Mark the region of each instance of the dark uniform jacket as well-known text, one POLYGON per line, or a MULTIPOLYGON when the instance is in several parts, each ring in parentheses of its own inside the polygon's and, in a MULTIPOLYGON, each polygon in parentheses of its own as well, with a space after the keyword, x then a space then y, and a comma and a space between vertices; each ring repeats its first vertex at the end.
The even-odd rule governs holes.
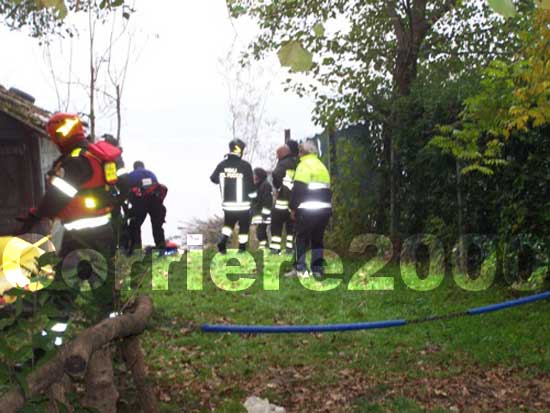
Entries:
POLYGON ((266 224, 270 223, 271 219, 271 210, 273 203, 272 185, 265 178, 257 187, 257 197, 253 204, 253 224, 259 224, 263 223, 266 224))
POLYGON ((220 185, 222 200, 222 208, 226 211, 243 211, 250 210, 252 201, 256 199, 257 195, 255 188, 253 177, 253 171, 250 164, 236 155, 232 154, 228 154, 224 160, 216 167, 210 178, 213 183, 220 185))
POLYGON ((294 175, 298 162, 294 156, 290 155, 279 161, 275 169, 272 174, 274 187, 277 191, 277 196, 276 207, 280 207, 280 209, 284 209, 288 207, 293 186, 294 175))

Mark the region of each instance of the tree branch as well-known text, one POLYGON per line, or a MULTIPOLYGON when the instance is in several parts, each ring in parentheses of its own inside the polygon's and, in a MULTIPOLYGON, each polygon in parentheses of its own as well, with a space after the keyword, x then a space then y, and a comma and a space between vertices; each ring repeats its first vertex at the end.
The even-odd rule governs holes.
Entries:
POLYGON ((92 354, 114 340, 140 334, 144 331, 153 311, 153 304, 151 299, 145 295, 137 299, 134 307, 127 313, 116 318, 104 320, 95 326, 83 331, 78 337, 58 352, 56 356, 28 376, 26 390, 24 394, 22 388, 15 388, 0 398, 0 404, 3 413, 15 413, 24 406, 27 399, 37 396, 43 393, 67 373, 81 377, 85 372, 92 354))
POLYGON ((405 34, 403 25, 400 17, 397 12, 397 4, 395 0, 388 0, 386 9, 389 16, 392 22, 397 39, 399 44, 404 44, 405 40, 405 34))

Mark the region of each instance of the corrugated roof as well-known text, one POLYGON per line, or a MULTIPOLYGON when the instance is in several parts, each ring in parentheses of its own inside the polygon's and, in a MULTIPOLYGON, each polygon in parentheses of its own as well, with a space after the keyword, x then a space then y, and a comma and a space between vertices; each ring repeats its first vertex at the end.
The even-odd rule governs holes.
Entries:
POLYGON ((0 111, 14 118, 35 131, 42 137, 47 137, 45 127, 51 115, 51 113, 37 106, 13 93, 10 92, 0 84, 0 111))

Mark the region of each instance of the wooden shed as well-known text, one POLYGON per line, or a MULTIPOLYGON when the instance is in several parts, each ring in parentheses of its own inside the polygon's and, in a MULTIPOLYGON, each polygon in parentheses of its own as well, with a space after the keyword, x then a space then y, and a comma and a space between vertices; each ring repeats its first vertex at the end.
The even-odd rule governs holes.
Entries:
POLYGON ((59 154, 58 150, 49 140, 45 130, 45 125, 50 116, 49 112, 34 105, 34 99, 26 94, 14 89, 8 90, 0 85, 0 235, 12 235, 16 227, 15 218, 37 204, 43 195, 45 186, 45 175, 59 154))

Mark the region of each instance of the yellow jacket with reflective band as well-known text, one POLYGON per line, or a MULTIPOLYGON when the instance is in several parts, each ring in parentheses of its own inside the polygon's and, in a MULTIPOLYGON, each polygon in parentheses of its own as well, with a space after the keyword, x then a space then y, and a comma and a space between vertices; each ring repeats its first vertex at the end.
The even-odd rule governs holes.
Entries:
POLYGON ((292 193, 290 205, 291 209, 299 209, 307 203, 312 203, 322 205, 326 207, 330 207, 332 193, 330 188, 331 180, 330 175, 328 170, 321 160, 314 154, 310 154, 302 157, 297 167, 294 179, 294 187, 292 193))
POLYGON ((294 181, 297 182, 301 182, 306 184, 315 183, 330 184, 330 175, 328 170, 321 160, 315 154, 311 154, 302 157, 295 172, 294 181))

